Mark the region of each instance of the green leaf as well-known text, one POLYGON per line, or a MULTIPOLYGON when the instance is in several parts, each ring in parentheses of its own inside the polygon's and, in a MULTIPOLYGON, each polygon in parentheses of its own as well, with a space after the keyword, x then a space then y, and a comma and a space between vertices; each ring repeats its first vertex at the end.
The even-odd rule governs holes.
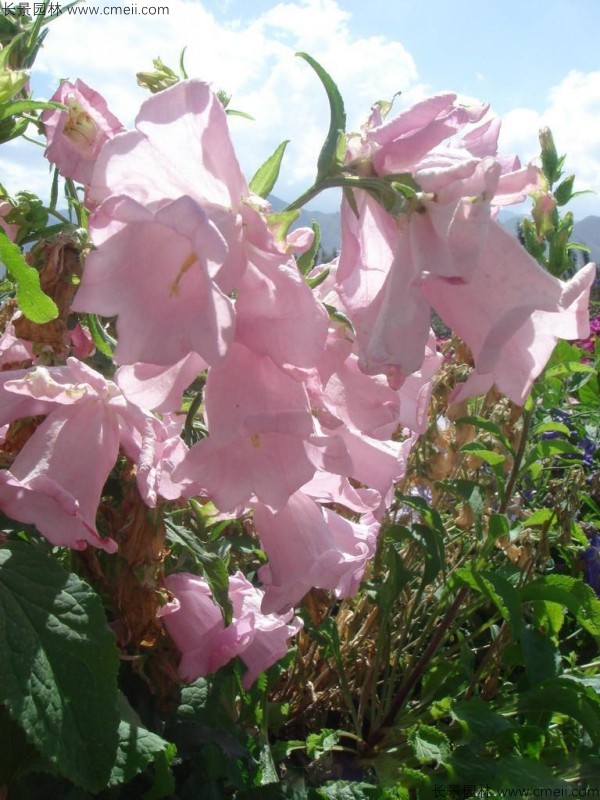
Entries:
POLYGON ((459 569, 453 574, 453 578, 465 584, 490 600, 496 607, 507 623, 513 637, 518 640, 522 629, 522 620, 521 601, 517 589, 504 578, 498 574, 490 571, 480 572, 475 572, 472 564, 471 567, 459 569))
POLYGON ((371 784, 359 782, 338 781, 331 783, 316 790, 314 797, 320 800, 382 800, 382 794, 381 789, 371 784))
POLYGON ((452 707, 452 715, 459 723, 463 731, 464 740, 472 740, 478 749, 484 747, 487 742, 492 741, 501 733, 514 728, 513 723, 501 714, 491 709, 491 707, 479 697, 475 697, 470 700, 458 703, 452 707))
POLYGON ((30 111, 53 109, 66 110, 66 106, 60 103, 28 100, 19 100, 7 104, 0 107, 0 121, 8 117, 30 111))
POLYGON ((568 426, 567 426, 562 423, 553 421, 539 424, 533 430, 531 434, 535 436, 547 432, 557 432, 569 436, 571 432, 568 426))
POLYGON ((58 315, 58 309, 54 301, 41 291, 38 271, 26 263, 18 246, 11 242, 4 231, 0 229, 0 259, 5 265, 8 271, 17 284, 17 301, 22 312, 32 322, 42 324, 55 319, 58 315))
POLYGON ((327 136, 318 158, 316 183, 327 177, 331 172, 336 170, 338 163, 336 157, 339 137, 344 133, 346 126, 346 117, 343 100, 337 86, 329 75, 319 63, 309 55, 303 52, 295 54, 302 58, 314 69, 321 81, 326 91, 330 107, 330 124, 327 136))
MULTIPOLYGON (((343 324, 346 327, 353 333, 355 329, 350 319, 342 312, 330 304, 322 303, 332 321, 343 324)), ((310 287, 312 288, 320 282, 315 279, 315 282, 307 281, 310 287)), ((325 272, 329 273, 329 269, 328 269, 319 274, 321 275, 325 272)))
MULTIPOLYGON (((177 752, 175 746, 154 733, 149 731, 143 727, 139 718, 127 701, 122 693, 117 701, 121 717, 118 730, 118 745, 116 757, 110 776, 109 785, 114 786, 126 783, 139 773, 145 770, 150 764, 158 759, 158 772, 163 781, 169 781, 164 773, 177 752)), ((164 795, 148 795, 148 800, 152 797, 160 797, 164 795)))
MULTIPOLYGON (((306 282, 311 289, 313 289, 317 287, 326 280, 330 273, 330 268, 326 267, 319 272, 315 276, 308 278, 306 278, 306 282)), ((333 309, 333 311, 338 311, 332 306, 326 306, 330 315, 329 308, 333 309)))
POLYGON ((266 199, 273 189, 278 178, 283 157, 286 147, 290 140, 285 140, 278 146, 274 152, 263 164, 256 172, 250 181, 249 186, 250 191, 259 196, 266 199))
POLYGON ((23 730, 9 715, 6 709, 0 705, 0 741, 2 745, 0 749, 0 786, 7 786, 18 781, 20 777, 35 769, 37 771, 41 766, 38 754, 34 747, 29 743, 23 730))
POLYGON ((114 349, 116 342, 105 330, 100 323, 96 314, 89 314, 87 318, 88 322, 89 330, 95 345, 98 351, 108 358, 112 360, 114 353, 114 349))
POLYGON ((521 633, 521 646, 526 674, 531 688, 548 679, 558 677, 560 670, 561 659, 557 647, 551 639, 532 626, 525 625, 521 633))
POLYGON ((420 724, 411 729, 408 734, 407 740, 419 762, 423 764, 433 762, 437 764, 443 764, 448 762, 451 750, 449 738, 440 730, 424 724, 420 724))
POLYGON ((475 442, 471 442, 461 445, 460 452, 465 452, 480 459, 491 466, 496 466, 502 464, 506 460, 505 456, 490 450, 484 448, 480 443, 475 442))
MULTIPOLYGON (((485 796, 491 800, 499 800, 501 794, 491 793, 488 789, 508 789, 516 792, 512 796, 522 800, 526 795, 517 794, 519 786, 530 791, 534 786, 538 789, 540 796, 550 797, 550 794, 544 794, 539 790, 562 789, 564 793, 555 796, 570 796, 571 784, 553 775, 550 769, 538 761, 515 756, 509 756, 491 759, 481 757, 475 760, 470 753, 453 757, 452 762, 453 775, 452 784, 477 785, 486 789, 485 796)), ((504 796, 509 796, 507 791, 504 796)))
POLYGON ((10 542, 0 552, 0 699, 26 732, 29 739, 60 773, 84 789, 97 792, 106 785, 115 759, 118 738, 117 687, 118 654, 113 634, 108 628, 101 601, 92 589, 77 576, 66 572, 53 560, 24 542, 10 542))
POLYGON ((211 591, 214 599, 221 609, 223 616, 223 620, 226 625, 230 624, 232 619, 232 605, 229 596, 229 576, 225 562, 216 554, 206 549, 200 539, 195 533, 175 524, 170 520, 165 520, 168 540, 180 542, 193 556, 196 562, 202 571, 211 591))
POLYGON ((339 743, 339 736, 338 732, 332 729, 324 729, 317 733, 309 734, 306 739, 306 751, 309 758, 313 759, 317 758, 324 753, 333 749, 339 743))
POLYGON ((514 455, 515 453, 514 449, 506 436, 496 424, 482 417, 476 416, 464 416, 456 420, 456 424, 467 424, 486 431, 492 434, 505 448, 510 454, 514 455))
POLYGON ((269 214, 266 217, 268 223, 274 237, 277 242, 284 242, 290 227, 300 214, 300 210, 292 210, 269 214))
POLYGON ((547 714, 564 714, 580 723, 589 735, 596 747, 600 747, 600 701, 594 689, 565 678, 556 678, 518 696, 520 712, 530 715, 547 714))
POLYGON ((571 362, 562 363, 548 369, 545 374, 545 378, 563 378, 572 374, 585 373, 595 374, 596 370, 593 366, 576 361, 571 362))
POLYGON ((600 636, 600 602, 591 588, 579 579, 564 575, 552 574, 530 582, 519 591, 523 602, 543 600, 559 604, 567 608, 583 628, 596 637, 600 636))
POLYGON ((554 197, 558 206, 562 206, 567 204, 572 199, 575 176, 571 175, 564 179, 553 191, 554 197))
MULTIPOLYGON (((305 252, 298 256, 296 260, 299 271, 302 275, 306 275, 314 267, 321 240, 320 227, 317 222, 313 220, 311 226, 314 233, 314 238, 311 247, 305 252)), ((328 270, 326 274, 330 274, 328 270)))
POLYGON ((539 508, 531 514, 525 521, 528 527, 543 526, 552 521, 556 513, 553 509, 547 508, 539 508))

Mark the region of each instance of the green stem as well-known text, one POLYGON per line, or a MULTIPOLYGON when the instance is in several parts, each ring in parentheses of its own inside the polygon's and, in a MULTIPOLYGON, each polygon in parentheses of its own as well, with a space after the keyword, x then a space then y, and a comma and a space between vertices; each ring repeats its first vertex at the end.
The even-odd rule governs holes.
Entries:
POLYGON ((528 440, 529 431, 535 408, 535 404, 533 402, 531 408, 524 413, 523 418, 523 425, 518 449, 515 456, 510 476, 506 486, 503 499, 499 509, 499 514, 505 514, 513 494, 518 477, 528 440))
POLYGON ((392 725, 409 695, 422 676, 429 662, 441 644, 469 592, 468 587, 461 587, 457 593, 454 601, 446 613, 425 651, 401 686, 392 703, 388 712, 382 722, 382 727, 388 727, 392 725))

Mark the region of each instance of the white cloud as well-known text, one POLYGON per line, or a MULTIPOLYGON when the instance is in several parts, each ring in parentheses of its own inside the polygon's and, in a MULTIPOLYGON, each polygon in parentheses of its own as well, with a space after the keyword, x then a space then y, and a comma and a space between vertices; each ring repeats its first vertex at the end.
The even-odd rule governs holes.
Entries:
MULTIPOLYGON (((568 174, 574 173, 576 177, 575 188, 579 190, 592 190, 600 195, 600 71, 584 73, 573 69, 562 81, 550 90, 546 106, 542 112, 524 108, 515 109, 504 115, 500 143, 503 152, 518 152, 525 160, 539 155, 538 130, 547 125, 552 130, 558 152, 567 154, 565 168, 568 174)), ((598 213, 599 198, 592 196, 574 201, 573 210, 580 216, 585 213, 598 213)))
MULTIPOLYGON (((182 48, 187 46, 185 61, 188 74, 208 81, 234 95, 231 106, 251 114, 255 122, 231 117, 231 125, 238 155, 246 173, 251 174, 283 139, 291 139, 277 192, 290 199, 308 185, 314 176, 318 153, 329 124, 328 102, 321 84, 309 65, 294 55, 298 51, 307 51, 331 73, 346 102, 349 127, 357 128, 375 100, 391 98, 398 90, 403 92, 397 107, 405 106, 425 95, 425 87, 419 84, 415 61, 402 44, 382 36, 360 37, 350 33, 351 15, 335 0, 295 0, 279 3, 248 21, 232 20, 220 24, 197 0, 170 0, 167 17, 66 15, 53 24, 35 68, 43 73, 45 94, 50 94, 60 78, 82 78, 106 97, 110 107, 127 126, 132 124, 136 109, 147 94, 135 84, 135 71, 150 69, 152 59, 158 56, 175 69, 182 48)), ((150 0, 162 5, 166 0, 150 0)))

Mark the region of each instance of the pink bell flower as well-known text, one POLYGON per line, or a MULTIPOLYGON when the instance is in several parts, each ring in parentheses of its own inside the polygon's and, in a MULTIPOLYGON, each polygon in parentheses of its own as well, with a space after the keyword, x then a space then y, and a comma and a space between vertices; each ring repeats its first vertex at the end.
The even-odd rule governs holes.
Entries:
POLYGON ((351 522, 330 509, 322 507, 302 491, 293 494, 286 505, 276 513, 261 503, 253 503, 254 520, 262 548, 268 556, 268 563, 259 569, 259 576, 266 588, 262 609, 266 612, 286 609, 297 603, 313 587, 331 590, 337 598, 353 596, 356 592, 368 561, 374 553, 379 525, 370 514, 362 523, 351 522))
POLYGON ((224 355, 233 336, 234 317, 233 304, 219 286, 218 276, 223 260, 227 255, 227 246, 219 230, 196 201, 189 197, 182 197, 152 210, 128 197, 110 197, 94 215, 94 237, 98 248, 87 257, 82 281, 72 306, 73 310, 117 317, 118 342, 114 359, 121 364, 140 362, 161 365, 174 365, 193 351, 209 363, 215 363, 224 355))
POLYGON ((221 512, 245 508, 253 494, 269 506, 282 507, 291 495, 312 477, 317 467, 342 471, 349 466, 345 448, 341 442, 317 435, 305 387, 273 363, 270 358, 255 353, 240 343, 234 341, 223 361, 209 370, 205 391, 205 412, 210 436, 192 446, 185 461, 175 472, 175 480, 191 480, 191 487, 208 494, 221 512))
POLYGON ((293 610, 281 615, 263 613, 261 609, 264 592, 253 586, 239 571, 229 578, 229 594, 233 609, 233 619, 229 626, 224 625, 220 610, 213 600, 209 587, 204 579, 187 573, 176 573, 166 577, 165 584, 175 599, 163 608, 160 614, 169 633, 182 655, 179 667, 179 675, 183 681, 190 682, 216 671, 238 655, 248 668, 242 682, 247 690, 261 673, 285 655, 289 639, 298 633, 302 626, 301 620, 293 617, 293 610))
POLYGON ((124 129, 121 123, 109 110, 105 99, 78 78, 74 84, 64 80, 50 100, 67 105, 67 111, 56 109, 46 110, 42 116, 48 142, 45 154, 48 160, 56 165, 61 175, 86 185, 90 183, 95 163, 104 144, 124 129))
POLYGON ((177 442, 169 444, 169 427, 142 409, 128 402, 117 385, 74 358, 69 358, 65 366, 0 372, 0 426, 24 418, 41 415, 45 418, 22 447, 8 470, 0 470, 0 506, 7 515, 18 521, 34 525, 53 545, 84 549, 89 544, 113 553, 117 546, 113 539, 100 537, 95 524, 96 514, 105 482, 117 459, 120 444, 138 465, 138 486, 146 502, 152 506, 161 487, 161 465, 164 449, 168 451, 167 467, 177 457, 173 452, 177 442))

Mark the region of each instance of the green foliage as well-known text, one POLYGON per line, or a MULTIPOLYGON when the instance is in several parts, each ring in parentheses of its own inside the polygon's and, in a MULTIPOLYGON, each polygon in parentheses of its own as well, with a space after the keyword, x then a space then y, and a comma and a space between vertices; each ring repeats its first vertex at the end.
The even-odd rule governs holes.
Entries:
POLYGON ((100 600, 93 590, 76 575, 65 572, 57 562, 35 548, 22 542, 13 542, 0 550, 0 669, 2 676, 0 700, 23 729, 29 741, 64 775, 83 788, 96 792, 107 784, 117 749, 117 653, 113 635, 108 629, 100 600))
POLYGON ((39 275, 36 269, 28 265, 24 259, 18 247, 10 241, 4 231, 0 229, 0 259, 15 282, 17 299, 20 308, 25 316, 33 322, 44 323, 56 318, 59 310, 53 300, 43 293, 40 287, 39 275))

